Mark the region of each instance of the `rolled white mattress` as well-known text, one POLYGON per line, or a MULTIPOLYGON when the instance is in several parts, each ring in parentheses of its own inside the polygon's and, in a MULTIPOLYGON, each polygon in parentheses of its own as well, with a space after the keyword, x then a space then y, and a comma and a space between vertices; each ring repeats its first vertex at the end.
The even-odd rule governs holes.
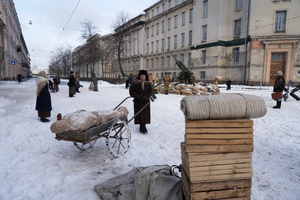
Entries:
POLYGON ((187 121, 192 120, 197 120, 220 119, 227 119, 258 118, 263 117, 267 112, 266 104, 262 98, 254 95, 252 95, 233 93, 235 94, 206 95, 187 96, 182 99, 180 103, 180 107, 184 114, 187 121))

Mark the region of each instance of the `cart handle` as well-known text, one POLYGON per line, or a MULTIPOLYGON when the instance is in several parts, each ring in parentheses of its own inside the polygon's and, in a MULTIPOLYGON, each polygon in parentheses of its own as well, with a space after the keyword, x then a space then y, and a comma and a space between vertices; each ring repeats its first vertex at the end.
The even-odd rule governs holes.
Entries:
POLYGON ((115 110, 123 103, 128 99, 130 98, 134 98, 130 96, 129 96, 125 98, 122 102, 117 105, 114 109, 115 110))
POLYGON ((143 111, 145 107, 146 108, 150 103, 150 99, 147 104, 145 104, 143 108, 138 111, 128 122, 129 124, 131 120, 132 122, 132 119, 136 117, 141 111, 142 113, 142 109, 143 111))

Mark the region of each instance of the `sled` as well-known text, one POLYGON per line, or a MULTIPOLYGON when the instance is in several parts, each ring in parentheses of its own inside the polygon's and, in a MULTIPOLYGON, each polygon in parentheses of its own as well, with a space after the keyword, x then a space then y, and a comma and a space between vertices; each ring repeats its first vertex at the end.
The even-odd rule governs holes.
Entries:
MULTIPOLYGON (((106 140, 106 146, 109 153, 116 158, 121 156, 125 154, 128 150, 131 139, 131 132, 128 123, 138 115, 150 102, 150 100, 146 105, 129 120, 127 118, 114 118, 110 119, 105 123, 98 126, 91 127, 85 130, 80 132, 76 131, 68 131, 60 133, 56 133, 55 139, 60 140, 73 142, 76 147, 81 150, 86 150, 92 148, 98 139, 104 137, 106 140)), ((134 97, 127 97, 118 105, 113 109, 116 110, 123 103, 128 99, 134 97)))

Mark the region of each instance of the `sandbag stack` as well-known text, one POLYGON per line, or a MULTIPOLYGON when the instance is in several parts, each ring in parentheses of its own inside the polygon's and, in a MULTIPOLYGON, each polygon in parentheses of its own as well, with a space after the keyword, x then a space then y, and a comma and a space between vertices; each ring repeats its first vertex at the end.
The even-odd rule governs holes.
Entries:
POLYGON ((186 200, 195 199, 199 200, 206 199, 224 199, 228 198, 247 199, 251 199, 252 171, 253 133, 253 121, 249 118, 254 118, 261 117, 266 114, 266 107, 264 101, 259 97, 250 95, 234 94, 226 94, 228 95, 208 96, 192 96, 184 97, 181 103, 181 108, 186 117, 185 128, 185 141, 181 143, 182 163, 182 190, 186 200), (252 107, 252 100, 256 102, 259 109, 252 107), (222 106, 210 106, 219 104, 222 106))

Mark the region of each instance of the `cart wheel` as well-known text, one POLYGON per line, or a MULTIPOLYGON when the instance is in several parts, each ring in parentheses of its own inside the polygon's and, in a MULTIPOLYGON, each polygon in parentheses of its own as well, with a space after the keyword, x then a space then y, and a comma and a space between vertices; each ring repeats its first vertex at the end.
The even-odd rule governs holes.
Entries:
POLYGON ((91 148, 96 143, 97 139, 91 141, 90 142, 85 144, 76 142, 74 142, 74 144, 78 149, 82 150, 86 150, 91 148))
POLYGON ((129 148, 129 144, 131 140, 131 132, 128 125, 125 121, 119 119, 114 122, 113 122, 109 128, 108 132, 108 136, 106 138, 106 143, 109 153, 115 157, 119 157, 127 152, 128 148, 129 148))

